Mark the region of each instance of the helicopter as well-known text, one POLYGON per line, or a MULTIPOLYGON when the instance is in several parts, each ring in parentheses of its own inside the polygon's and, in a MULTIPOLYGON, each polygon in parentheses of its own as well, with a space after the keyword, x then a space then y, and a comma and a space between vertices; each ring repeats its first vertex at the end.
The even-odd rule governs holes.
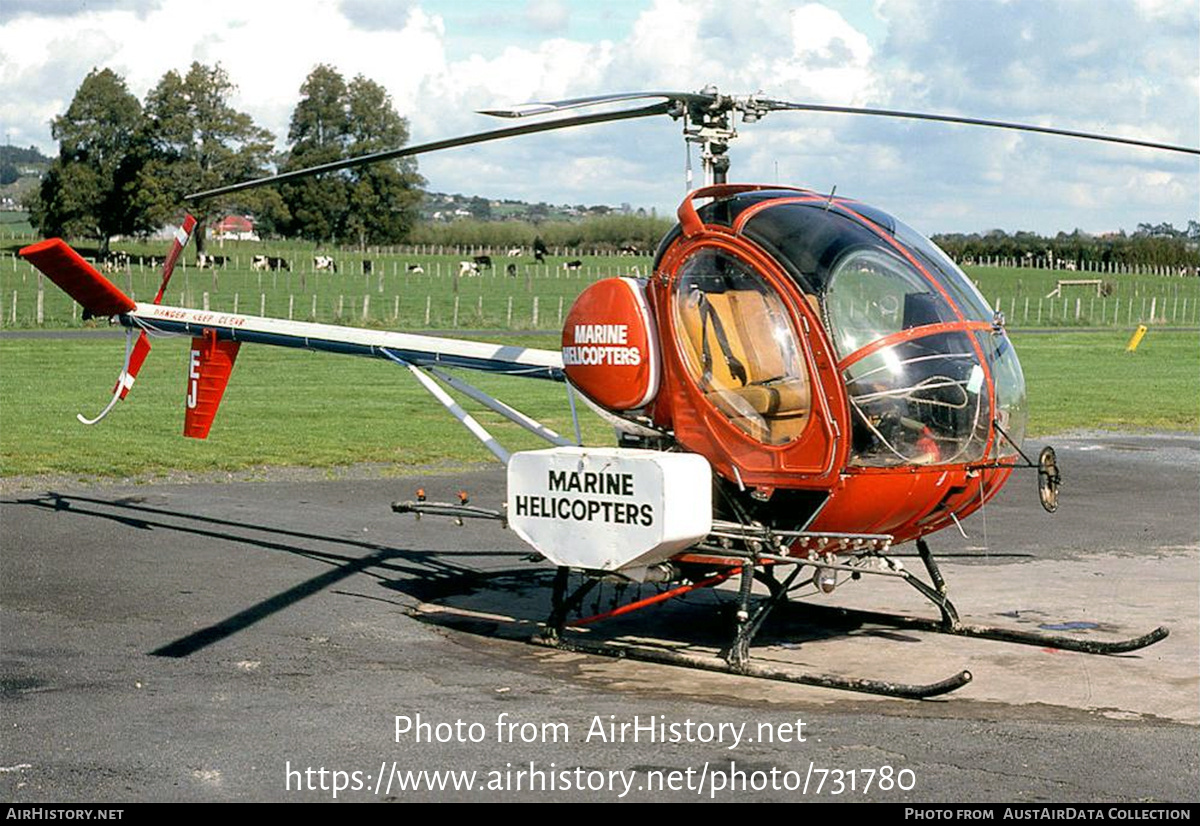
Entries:
POLYGON ((1042 506, 1055 512, 1062 478, 1053 448, 1045 447, 1034 461, 1022 448, 1027 415, 1024 377, 1004 321, 959 267, 932 242, 885 211, 846 197, 773 184, 729 183, 729 147, 738 129, 776 111, 850 114, 965 124, 1199 154, 1194 148, 1039 126, 924 113, 795 103, 754 95, 734 97, 709 86, 698 92, 639 92, 527 104, 482 114, 516 119, 555 114, 551 119, 383 152, 194 193, 192 201, 397 158, 539 132, 660 115, 682 122, 685 142, 700 149, 706 181, 683 198, 675 227, 660 241, 650 275, 606 278, 587 286, 566 316, 558 351, 173 307, 161 303, 173 269, 196 224, 185 217, 164 264, 162 285, 152 302, 134 302, 59 238, 32 244, 20 254, 74 298, 88 317, 108 317, 127 329, 125 359, 108 406, 83 424, 97 424, 128 394, 150 351, 150 335, 190 336, 184 436, 207 437, 243 342, 386 359, 406 369, 507 468, 507 494, 503 510, 417 499, 393 504, 397 513, 497 520, 510 528, 556 570, 549 614, 532 641, 551 647, 906 698, 932 697, 960 688, 973 678, 964 670, 934 683, 916 684, 778 669, 754 662, 750 645, 770 614, 803 588, 827 595, 849 579, 899 578, 937 609, 937 619, 837 609, 871 623, 1098 654, 1136 651, 1169 635, 1163 626, 1135 638, 1110 641, 963 623, 926 538, 982 508, 1018 470, 1035 469, 1042 506), (593 642, 578 630, 731 579, 738 587, 730 641, 717 657, 699 657, 663 647, 593 642), (451 369, 477 370, 565 383, 577 430, 573 440, 469 383, 451 369), (510 452, 447 391, 468 397, 547 441, 549 449, 510 452), (593 589, 606 582, 651 586, 654 592, 605 612, 570 619, 593 589), (615 428, 615 447, 581 445, 576 397, 615 428), (928 578, 909 572, 890 551, 913 541, 928 578), (637 107, 561 117, 572 109, 647 101, 637 107))

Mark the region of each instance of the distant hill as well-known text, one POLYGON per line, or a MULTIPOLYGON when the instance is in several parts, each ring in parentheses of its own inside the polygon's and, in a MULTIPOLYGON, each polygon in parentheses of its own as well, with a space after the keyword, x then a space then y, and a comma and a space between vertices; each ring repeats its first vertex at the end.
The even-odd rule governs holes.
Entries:
POLYGON ((36 187, 38 182, 51 163, 51 159, 45 156, 34 146, 23 148, 6 145, 0 147, 0 211, 11 211, 19 208, 23 196, 36 187))
POLYGON ((51 158, 45 156, 34 146, 23 148, 6 145, 0 147, 0 164, 10 163, 19 165, 24 164, 45 167, 51 162, 51 158))
POLYGON ((614 215, 632 215, 653 217, 653 210, 635 209, 628 204, 615 207, 607 205, 559 204, 554 205, 543 202, 532 204, 518 200, 500 199, 490 199, 479 196, 431 192, 426 194, 420 209, 422 220, 435 223, 470 218, 485 221, 522 220, 536 223, 546 221, 567 221, 587 217, 614 215))

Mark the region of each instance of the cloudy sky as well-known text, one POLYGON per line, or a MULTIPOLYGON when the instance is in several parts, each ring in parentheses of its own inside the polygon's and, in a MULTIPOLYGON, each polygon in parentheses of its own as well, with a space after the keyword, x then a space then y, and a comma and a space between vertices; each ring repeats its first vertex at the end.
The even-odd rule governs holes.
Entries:
MULTIPOLYGON (((192 61, 222 65, 239 88, 233 103, 283 139, 304 78, 320 62, 385 85, 418 143, 503 125, 473 111, 509 103, 644 89, 696 90, 709 83, 734 94, 758 93, 801 102, 915 110, 1033 123, 1200 147, 1200 5, 1192 0, 783 0, 406 0, 288 0, 284 2, 148 0, 2 0, 0 12, 0 129, 9 143, 55 152, 48 121, 65 110, 82 79, 95 67, 112 68, 141 99, 168 69, 184 71, 192 61)), ((1041 136, 873 118, 779 112, 743 129, 733 147, 731 180, 792 184, 856 197, 891 211, 925 232, 1007 230, 1100 232, 1166 220, 1180 227, 1200 216, 1200 161, 1196 157, 1041 136)), ((419 165, 432 190, 556 203, 628 203, 670 213, 684 190, 685 155, 677 123, 666 117, 559 132, 423 156, 419 165)))

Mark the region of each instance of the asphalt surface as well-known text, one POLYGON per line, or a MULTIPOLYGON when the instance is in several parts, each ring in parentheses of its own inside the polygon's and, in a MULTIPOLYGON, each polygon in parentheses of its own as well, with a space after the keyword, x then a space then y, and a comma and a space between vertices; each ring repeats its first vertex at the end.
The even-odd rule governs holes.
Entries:
MULTIPOLYGON (((396 516, 388 505, 424 486, 432 499, 451 499, 461 486, 484 507, 502 501, 502 473, 488 470, 453 477, 312 479, 214 484, 103 486, 40 483, 0 496, 0 797, 9 802, 312 801, 337 800, 655 800, 987 802, 1185 802, 1200 799, 1200 442, 1195 436, 1082 436, 1056 440, 1065 481, 1059 514, 1041 512, 1031 474, 1016 478, 982 513, 930 539, 964 621, 1114 640, 1168 626, 1170 637, 1139 652, 1107 657, 852 623, 818 623, 785 611, 764 632, 755 660, 805 671, 924 683, 967 669, 975 679, 952 695, 913 701, 561 652, 523 643, 547 612, 550 577, 516 537, 490 523, 396 516)), ((729 594, 705 592, 625 618, 613 633, 708 650, 719 645, 729 594)), ((904 585, 866 578, 840 586, 825 602, 934 616, 929 604, 904 585)), ((586 610, 607 608, 613 593, 604 592, 586 610)))

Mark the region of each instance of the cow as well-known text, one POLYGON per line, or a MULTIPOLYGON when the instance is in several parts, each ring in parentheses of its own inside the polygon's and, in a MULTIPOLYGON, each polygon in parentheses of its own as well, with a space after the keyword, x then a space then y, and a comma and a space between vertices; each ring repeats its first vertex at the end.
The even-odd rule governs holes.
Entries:
POLYGON ((459 277, 468 276, 478 276, 480 273, 480 269, 478 263, 464 260, 460 262, 459 277))
POLYGON ((623 245, 618 248, 618 253, 621 255, 639 255, 640 251, 635 245, 623 245))
POLYGON ((507 251, 507 257, 519 257, 522 252, 522 247, 510 247, 507 251))
POLYGON ((130 257, 128 253, 124 252, 109 252, 102 261, 102 270, 109 272, 115 272, 123 270, 129 267, 130 263, 130 257))
POLYGON ((319 271, 332 271, 335 275, 337 272, 337 265, 333 258, 329 256, 315 256, 313 259, 313 268, 314 272, 319 271))
POLYGON ((507 276, 512 277, 517 277, 517 265, 514 263, 509 263, 506 268, 506 272, 507 276))
POLYGON ((372 273, 372 261, 365 258, 362 262, 362 273, 365 275, 372 273))
POLYGON ((490 255, 479 255, 474 257, 473 261, 477 268, 478 269, 482 269, 491 268, 493 265, 490 255))
POLYGON ((210 255, 206 253, 198 253, 196 266, 202 269, 206 268, 210 269, 223 268, 228 265, 228 257, 222 256, 210 255))
POLYGON ((251 265, 252 270, 259 271, 269 270, 272 271, 282 270, 291 272, 290 264, 287 260, 280 257, 260 255, 256 255, 253 259, 251 265))
POLYGON ((406 272, 414 274, 423 274, 424 272, 423 266, 420 264, 406 264, 406 272))
POLYGON ((536 262, 540 263, 544 263, 548 250, 545 244, 540 237, 536 237, 533 245, 533 249, 536 262))
POLYGON ((570 261, 564 262, 562 266, 565 271, 578 271, 583 267, 583 261, 576 259, 570 261))

